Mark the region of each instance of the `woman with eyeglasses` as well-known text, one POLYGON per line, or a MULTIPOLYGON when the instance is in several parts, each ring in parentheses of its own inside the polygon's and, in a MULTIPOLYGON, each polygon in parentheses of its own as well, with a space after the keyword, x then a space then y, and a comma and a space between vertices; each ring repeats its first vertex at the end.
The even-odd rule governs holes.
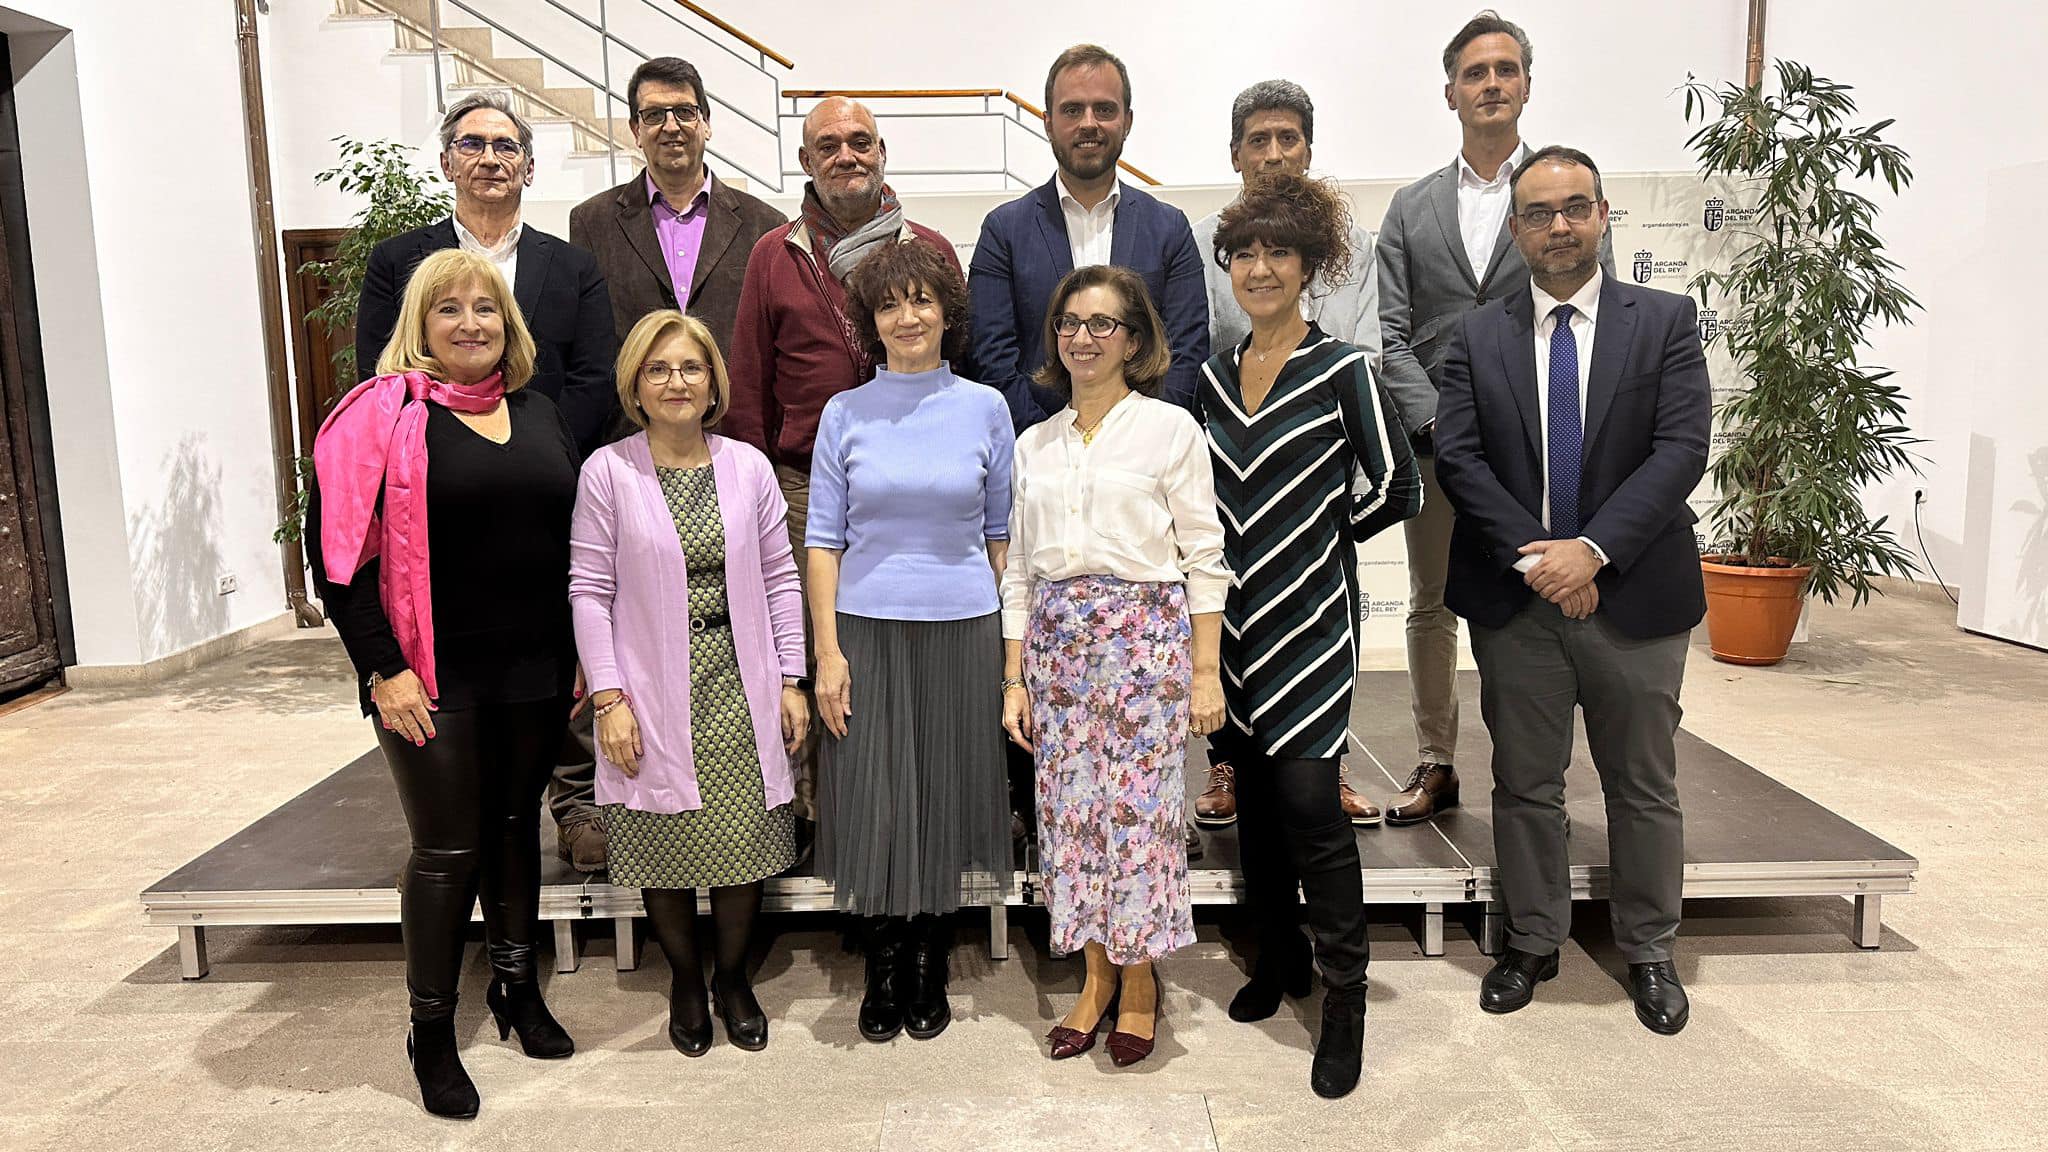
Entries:
POLYGON ((725 362, 703 322, 670 309, 642 317, 623 342, 616 369, 618 402, 639 433, 595 452, 583 467, 572 530, 569 596, 595 724, 598 759, 596 790, 607 827, 610 883, 640 888, 648 921, 672 969, 669 1039, 686 1056, 700 1056, 712 1045, 711 1002, 734 1046, 754 1052, 768 1043, 767 1020, 750 984, 747 963, 764 881, 796 861, 790 758, 806 731, 802 607, 781 492, 766 457, 746 444, 706 432, 731 405, 725 362), (696 915, 695 888, 711 891, 713 980, 707 999, 696 915))
POLYGON ((1118 1067, 1144 1059, 1155 1047, 1160 992, 1153 961, 1194 941, 1184 825, 1186 740, 1221 726, 1224 708, 1218 661, 1221 613, 1229 585, 1206 442, 1191 414, 1156 397, 1172 356, 1163 325, 1140 276, 1126 268, 1095 265, 1069 272, 1052 294, 1044 340, 1050 356, 1035 379, 1069 398, 1067 407, 1019 437, 1013 470, 1012 549, 1002 586, 1005 651, 1003 723, 1012 740, 1035 755, 1041 866, 1054 953, 1084 953, 1086 974, 1080 997, 1047 1038, 1055 1061, 1092 1049, 1102 1021, 1117 1017, 1106 1047, 1118 1067))
POLYGON ((832 884, 837 906, 862 918, 867 983, 856 1023, 863 1039, 883 1043, 906 1029, 915 1040, 938 1036, 952 1019, 946 997, 951 947, 950 914, 967 904, 999 903, 1014 884, 998 673, 1002 660, 997 582, 1008 547, 1013 432, 1007 404, 996 390, 955 375, 945 356, 966 338, 967 288, 949 253, 921 239, 884 239, 850 271, 846 310, 860 348, 879 349, 884 364, 870 381, 831 397, 823 406, 812 458, 807 544, 819 718, 828 733, 819 764, 817 874, 832 884))
POLYGON ((1252 328, 1242 342, 1213 356, 1203 369, 1197 402, 1216 464, 1217 496, 1226 521, 1225 556, 1235 578, 1226 609, 1222 657, 1229 721, 1211 741, 1237 771, 1241 863, 1247 900, 1260 922, 1260 945, 1251 977, 1229 1004, 1229 1016, 1244 1023, 1275 1014, 1283 996, 1308 994, 1312 963, 1320 965, 1326 989, 1310 1080, 1316 1094, 1336 1098, 1353 1090, 1360 1075, 1369 955, 1359 856, 1352 824, 1341 806, 1339 787, 1358 658, 1359 597, 1355 545, 1420 511, 1422 487, 1412 453, 1364 351, 1324 333, 1301 315, 1300 298, 1327 274, 1341 275, 1349 260, 1350 215, 1342 193, 1327 183, 1285 173, 1259 177, 1220 215, 1213 252, 1252 328), (1314 941, 1312 951, 1295 924, 1297 883, 1314 941))

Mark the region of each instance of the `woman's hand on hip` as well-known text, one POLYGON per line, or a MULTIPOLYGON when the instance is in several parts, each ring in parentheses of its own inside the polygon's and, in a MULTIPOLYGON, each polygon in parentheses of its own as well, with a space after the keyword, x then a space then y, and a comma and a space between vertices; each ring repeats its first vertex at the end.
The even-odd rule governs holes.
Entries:
POLYGON ((639 760, 643 754, 642 741, 630 701, 622 698, 597 717, 595 724, 597 743, 607 759, 629 778, 636 778, 639 770, 639 760))
POLYGON ((793 755, 799 751, 807 736, 809 721, 809 705, 801 689, 786 685, 782 690, 780 700, 781 726, 787 752, 793 755))
POLYGON ((1021 684, 1012 684, 1003 691, 1002 725, 1013 742, 1028 751, 1035 751, 1033 743, 1034 735, 1031 704, 1028 688, 1021 684))
POLYGON ((371 692, 372 700, 379 712, 382 725, 420 747, 437 734, 431 716, 433 707, 417 674, 409 668, 391 677, 378 680, 371 692))
POLYGON ((837 738, 845 738, 847 731, 847 723, 851 713, 849 664, 840 653, 819 653, 817 660, 817 671, 814 688, 820 718, 828 732, 837 738))
POLYGON ((1206 736, 1219 730, 1225 722, 1225 708, 1219 673, 1211 672, 1194 676, 1192 691, 1192 708, 1191 727, 1196 735, 1206 736))

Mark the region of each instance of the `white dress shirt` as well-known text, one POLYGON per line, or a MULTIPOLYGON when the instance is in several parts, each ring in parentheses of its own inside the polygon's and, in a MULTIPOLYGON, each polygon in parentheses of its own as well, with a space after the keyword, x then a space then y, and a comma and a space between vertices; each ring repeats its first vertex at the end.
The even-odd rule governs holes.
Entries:
POLYGON ((1065 222, 1074 267, 1111 263, 1114 215, 1121 196, 1120 183, 1093 208, 1085 208, 1067 191, 1063 175, 1060 179, 1060 203, 1065 222))
POLYGON ((1232 577, 1223 559, 1223 539, 1206 440, 1191 414, 1179 406, 1133 393, 1107 411, 1089 444, 1076 429, 1076 413, 1070 406, 1018 436, 1012 474, 1011 546, 1001 588, 1003 637, 1022 640, 1031 611, 1034 584, 1086 575, 1108 576, 1131 582, 1185 582, 1189 613, 1222 612, 1232 577))
POLYGON ((1482 177, 1472 168, 1461 150, 1458 156, 1459 177, 1457 195, 1460 232, 1475 282, 1482 282, 1512 203, 1510 180, 1514 164, 1514 153, 1502 163, 1497 173, 1490 179, 1482 177))
POLYGON ((495 247, 485 245, 457 218, 452 218, 461 250, 479 254, 493 262, 505 280, 508 290, 516 291, 516 272, 519 242, 523 232, 523 221, 516 223, 495 247))
MULTIPOLYGON (((1569 304, 1574 310, 1569 323, 1575 343, 1578 372, 1577 395, 1583 446, 1584 419, 1590 367, 1596 330, 1599 297, 1604 275, 1596 265, 1592 277, 1567 301, 1559 301, 1532 282, 1536 380, 1536 405, 1539 416, 1539 444, 1542 450, 1543 497, 1542 518, 1546 531, 1550 526, 1550 462, 1548 448, 1550 346, 1556 323, 1555 309, 1561 304, 1569 304)), ((1603 565, 1609 561, 1607 555, 1596 542, 1583 535, 1577 538, 1588 545, 1603 565)), ((1526 573, 1541 557, 1529 554, 1516 561, 1514 568, 1526 573)))

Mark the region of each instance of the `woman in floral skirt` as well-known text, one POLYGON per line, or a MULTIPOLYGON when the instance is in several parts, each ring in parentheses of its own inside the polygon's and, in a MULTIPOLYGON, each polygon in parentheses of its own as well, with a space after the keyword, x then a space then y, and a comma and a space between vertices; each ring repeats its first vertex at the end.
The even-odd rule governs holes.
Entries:
POLYGON ((1163 327, 1142 280, 1128 269, 1089 265, 1069 274, 1055 290, 1044 342, 1056 355, 1038 372, 1039 383, 1069 395, 1069 406, 1019 437, 1013 469, 1012 545, 1003 581, 1004 723, 1012 739, 1035 753, 1042 870, 1056 953, 1084 952, 1087 975, 1078 1002, 1048 1037, 1054 1060, 1086 1052, 1115 1001, 1121 1004, 1107 1047, 1118 1066, 1142 1060, 1154 1047, 1160 993, 1151 962, 1194 940, 1183 829, 1186 735, 1214 731, 1224 720, 1219 664, 1220 615, 1229 587, 1207 444, 1189 412, 1154 397, 1171 358, 1163 327))

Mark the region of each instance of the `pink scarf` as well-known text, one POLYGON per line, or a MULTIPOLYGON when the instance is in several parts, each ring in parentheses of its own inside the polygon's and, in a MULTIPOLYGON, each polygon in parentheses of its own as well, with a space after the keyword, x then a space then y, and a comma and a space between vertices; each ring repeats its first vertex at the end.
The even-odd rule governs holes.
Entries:
POLYGON ((328 579, 347 585, 366 562, 381 555, 380 598, 403 655, 431 698, 439 696, 435 672, 427 512, 427 459, 425 439, 427 400, 463 414, 490 412, 505 395, 500 373, 470 385, 452 384, 416 371, 373 377, 343 396, 323 423, 314 445, 315 470, 322 503, 320 545, 328 579), (379 496, 384 497, 381 524, 378 512, 379 496))

